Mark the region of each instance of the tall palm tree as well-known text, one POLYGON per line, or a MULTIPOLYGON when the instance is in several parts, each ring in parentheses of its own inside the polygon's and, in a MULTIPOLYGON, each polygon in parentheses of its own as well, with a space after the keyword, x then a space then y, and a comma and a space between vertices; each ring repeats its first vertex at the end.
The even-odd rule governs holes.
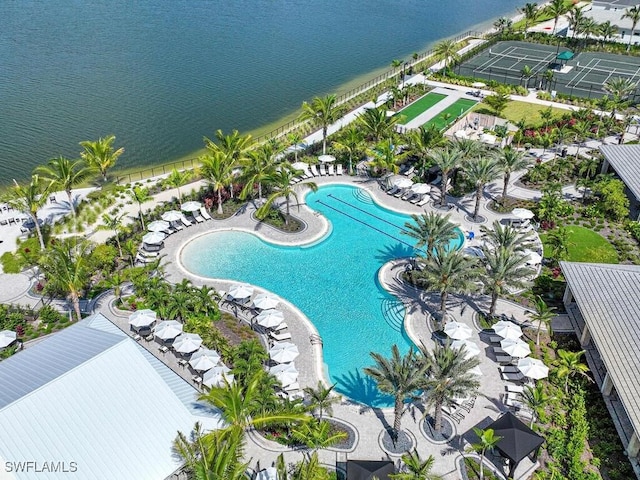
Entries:
POLYGON ((135 186, 127 192, 130 197, 134 201, 138 204, 139 212, 139 217, 143 231, 146 229, 142 208, 142 204, 152 199, 153 198, 150 193, 148 188, 143 187, 139 186, 135 186))
POLYGON ((556 35, 556 30, 559 19, 567 10, 564 0, 551 0, 545 8, 545 13, 551 16, 554 20, 554 26, 552 31, 552 35, 556 35))
POLYGON ((446 247, 449 241, 457 237, 456 225, 451 220, 451 215, 444 216, 430 212, 419 215, 413 214, 412 217, 413 222, 406 222, 404 226, 406 230, 402 230, 402 233, 409 236, 417 241, 416 248, 421 249, 426 246, 425 252, 425 256, 428 257, 434 253, 434 249, 439 246, 446 247))
POLYGON ((603 89, 611 95, 612 107, 611 118, 615 117, 616 110, 625 106, 630 96, 635 92, 638 87, 638 84, 630 79, 622 77, 615 77, 607 80, 603 86, 603 89))
POLYGON ((125 216, 124 214, 116 215, 103 214, 102 219, 102 225, 98 226, 98 230, 111 230, 115 233, 115 238, 120 258, 123 258, 123 252, 122 247, 120 241, 120 228, 122 225, 122 220, 125 216))
POLYGON ((289 163, 283 163, 272 173, 265 178, 265 183, 271 187, 273 191, 262 206, 257 210, 256 214, 258 218, 265 218, 275 201, 279 198, 284 197, 286 206, 285 224, 288 225, 290 213, 290 200, 292 196, 298 201, 297 190, 304 186, 315 192, 318 187, 314 182, 303 182, 296 184, 292 184, 293 179, 300 175, 301 171, 294 169, 289 163))
POLYGON ((556 316, 555 307, 549 307, 539 294, 534 299, 534 310, 526 313, 530 317, 531 321, 538 324, 536 338, 536 345, 539 345, 541 329, 542 325, 546 325, 545 326, 550 335, 552 335, 552 319, 556 316))
POLYGON ((441 480, 442 476, 432 473, 431 473, 435 460, 432 454, 427 459, 423 461, 420 457, 419 453, 414 449, 413 451, 403 454, 401 458, 404 465, 404 471, 394 474, 390 474, 389 477, 394 480, 441 480))
POLYGON ((329 422, 317 419, 313 419, 298 426, 292 429, 292 437, 296 440, 304 444, 307 448, 312 449, 315 453, 319 449, 328 448, 348 438, 348 434, 343 431, 335 431, 329 422))
POLYGON ((510 178, 512 173, 523 169, 530 165, 530 162, 523 152, 517 150, 509 146, 499 151, 496 157, 499 167, 503 173, 503 186, 502 199, 503 203, 507 196, 507 191, 510 178))
POLYGON ((486 452, 492 450, 503 437, 496 436, 493 429, 481 429, 474 427, 473 429, 479 440, 477 443, 472 444, 472 449, 480 454, 479 480, 483 480, 484 476, 484 460, 486 452))
POLYGON ((191 180, 192 176, 192 172, 186 170, 180 171, 174 168, 170 173, 164 182, 169 186, 177 189, 178 199, 180 207, 182 204, 182 197, 180 187, 184 186, 191 180))
POLYGON ((533 69, 528 65, 524 65, 520 72, 521 77, 524 81, 525 82, 524 87, 528 89, 529 81, 529 80, 534 74, 533 69))
POLYGON ((577 375, 583 376, 589 380, 592 380, 588 375, 589 370, 588 366, 580 361, 585 352, 584 350, 577 352, 573 352, 561 349, 557 351, 555 374, 558 379, 565 379, 564 385, 566 394, 568 394, 568 383, 571 378, 577 375))
POLYGON ((107 180, 107 174, 108 170, 114 167, 118 159, 124 152, 124 148, 114 149, 112 145, 116 138, 113 134, 95 141, 84 141, 79 143, 84 149, 79 155, 85 160, 89 166, 99 171, 105 183, 107 180))
POLYGON ((218 200, 218 214, 223 214, 222 203, 222 192, 232 181, 232 172, 234 164, 234 160, 230 158, 221 151, 214 151, 204 155, 199 159, 200 163, 200 173, 204 179, 208 182, 212 189, 217 192, 218 200))
POLYGON ((553 398, 545 393, 543 383, 539 383, 534 387, 530 386, 526 386, 522 394, 523 403, 533 412, 529 427, 533 429, 534 422, 542 416, 545 408, 553 398))
POLYGON ((457 151, 462 155, 462 159, 467 159, 476 157, 484 155, 486 152, 486 148, 484 144, 475 140, 467 138, 456 138, 452 143, 453 148, 457 151))
POLYGON ((231 134, 225 134, 220 129, 215 132, 215 136, 217 141, 213 141, 206 137, 204 137, 205 146, 211 153, 219 152, 230 159, 233 165, 239 164, 250 149, 252 145, 252 137, 250 134, 242 135, 237 130, 233 130, 231 134))
POLYGON ((52 159, 45 165, 38 166, 34 171, 44 179, 52 183, 52 188, 59 188, 65 191, 67 195, 72 213, 76 217, 76 211, 72 196, 72 189, 81 183, 94 173, 94 169, 85 164, 82 159, 72 160, 62 157, 52 159))
POLYGON ((374 147, 367 150, 367 154, 374 158, 370 163, 370 166, 382 172, 389 172, 398 173, 399 169, 399 164, 404 155, 396 155, 395 150, 395 146, 390 138, 379 142, 374 147))
POLYGON ((340 152, 345 152, 348 156, 348 171, 350 175, 353 174, 353 160, 358 158, 362 154, 364 141, 364 136, 363 131, 353 124, 352 124, 344 130, 336 142, 334 142, 333 147, 340 152))
POLYGON ((458 47, 455 41, 451 40, 443 40, 437 44, 434 48, 434 52, 435 56, 439 61, 443 61, 444 67, 445 72, 451 64, 457 62, 460 57, 458 53, 458 47))
POLYGON ((404 400, 409 399, 417 399, 416 394, 423 380, 426 366, 422 363, 412 348, 406 355, 402 356, 397 345, 393 345, 391 357, 387 359, 378 353, 369 352, 375 362, 374 366, 365 368, 364 373, 372 378, 380 391, 394 397, 394 422, 391 434, 394 443, 397 439, 401 428, 401 419, 404 409, 404 400))
POLYGON ((476 221, 479 211, 480 203, 485 185, 497 179, 500 174, 500 168, 498 162, 494 159, 490 157, 481 157, 476 159, 466 161, 463 166, 466 174, 470 182, 476 186, 476 199, 473 217, 476 221))
POLYGON ((419 169, 420 175, 424 177, 430 165, 429 156, 431 152, 434 148, 444 146, 448 141, 438 127, 433 124, 426 124, 417 129, 409 131, 409 143, 411 153, 419 158, 420 169, 419 169))
POLYGON ((439 148, 434 150, 433 150, 429 158, 440 168, 442 177, 441 180, 441 194, 440 203, 443 207, 446 203, 446 193, 450 174, 457 168, 461 166, 463 158, 462 152, 454 148, 439 148))
POLYGON ((336 95, 331 94, 324 97, 316 97, 309 103, 305 101, 302 105, 302 113, 299 118, 302 120, 310 120, 313 126, 319 126, 322 130, 323 144, 322 155, 326 154, 327 135, 329 126, 337 121, 342 114, 342 108, 337 103, 336 95))
POLYGON ((540 13, 538 9, 538 3, 528 3, 518 10, 523 16, 525 21, 524 24, 524 36, 526 39, 528 27, 537 19, 540 13))
POLYGON ((376 108, 367 108, 358 118, 358 124, 363 131, 366 137, 373 142, 376 143, 383 139, 392 137, 398 120, 398 116, 387 116, 386 109, 380 107, 376 108))
POLYGON ((603 43, 609 41, 617 32, 619 28, 615 25, 611 24, 610 20, 600 24, 599 32, 603 39, 603 43))
POLYGON ((474 356, 466 358, 466 351, 464 347, 460 349, 455 349, 437 344, 432 352, 423 347, 421 350, 428 368, 427 375, 422 384, 423 396, 426 406, 434 406, 434 430, 439 433, 442 427, 442 407, 447 404, 453 404, 455 398, 464 398, 476 392, 480 384, 477 379, 470 370, 478 366, 480 362, 478 358, 474 356))
POLYGON ((552 257, 558 262, 566 258, 569 252, 569 246, 573 245, 570 241, 570 234, 573 232, 564 226, 559 226, 547 235, 547 243, 550 249, 552 257))
POLYGON ((440 246, 435 248, 435 254, 426 258, 424 268, 420 271, 414 271, 414 279, 417 283, 425 286, 430 289, 440 292, 440 308, 443 324, 446 320, 448 294, 464 293, 472 291, 475 286, 473 282, 477 276, 477 259, 464 255, 460 250, 447 250, 440 246))
POLYGON ((509 250, 502 248, 493 250, 484 249, 485 261, 485 271, 483 277, 483 282, 486 292, 491 295, 491 301, 489 311, 489 316, 494 316, 498 298, 506 293, 513 288, 524 288, 527 284, 525 278, 534 272, 524 265, 527 261, 527 257, 523 255, 514 255, 509 250))
POLYGON ((52 189, 52 183, 44 181, 37 174, 33 174, 28 184, 21 185, 14 179, 14 184, 3 197, 4 201, 14 209, 29 215, 31 219, 34 223, 41 250, 45 249, 44 241, 38 218, 38 211, 45 205, 48 200, 48 196, 52 189))
POLYGON ((569 22, 569 25, 572 30, 572 39, 575 38, 576 34, 580 33, 582 25, 585 19, 584 13, 583 9, 575 5, 569 10, 567 17, 569 22))
POLYGON ((243 170, 243 177, 246 182, 241 194, 241 198, 245 198, 253 192, 254 185, 258 185, 258 197, 261 201, 263 197, 262 184, 269 176, 273 174, 276 168, 278 155, 283 151, 281 143, 266 142, 255 149, 248 152, 246 159, 242 162, 243 170))
POLYGON ((54 243, 43 259, 40 266, 45 273, 47 280, 50 284, 66 294, 71 302, 76 316, 76 320, 81 320, 80 297, 83 290, 87 285, 91 274, 89 267, 88 258, 93 247, 91 242, 74 238, 65 238, 54 243))
POLYGON ((499 17, 493 24, 494 27, 498 32, 501 36, 505 31, 510 31, 512 27, 512 23, 513 23, 511 19, 504 17, 499 17))
POLYGON ((627 19, 631 20, 632 24, 631 31, 628 44, 626 50, 629 51, 631 46, 635 29, 637 25, 640 20, 640 6, 636 5, 625 10, 624 14, 621 17, 622 20, 627 19))
POLYGON ((316 388, 308 387, 303 390, 308 397, 309 403, 309 408, 313 410, 318 410, 319 412, 318 418, 322 421, 323 413, 325 412, 332 416, 332 405, 340 400, 340 396, 332 395, 332 393, 336 385, 334 384, 327 388, 321 381, 319 381, 316 388))
POLYGON ((298 150, 303 139, 300 133, 296 132, 292 132, 287 135, 287 142, 293 147, 294 155, 294 162, 298 162, 298 150))
MULTIPOLYGON (((479 227, 484 236, 484 240, 486 244, 494 249, 502 249, 506 250, 510 253, 523 253, 525 249, 529 247, 533 237, 532 232, 525 232, 508 225, 502 225, 499 220, 495 220, 490 228, 483 226, 479 227)), ((489 250, 486 246, 484 250, 489 250)))

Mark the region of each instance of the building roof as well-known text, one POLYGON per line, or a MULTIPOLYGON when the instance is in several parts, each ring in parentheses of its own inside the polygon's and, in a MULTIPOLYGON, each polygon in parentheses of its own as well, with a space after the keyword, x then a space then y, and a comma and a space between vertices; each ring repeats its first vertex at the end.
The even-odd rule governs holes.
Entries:
POLYGON ((394 463, 387 460, 378 461, 364 460, 347 460, 347 480, 370 480, 374 479, 383 480, 390 480, 390 475, 395 473, 394 463))
POLYGON ((640 145, 601 145, 600 150, 606 159, 629 189, 634 194, 637 199, 640 199, 640 145))
POLYGON ((640 393, 640 266, 561 262, 561 268, 602 360, 619 396, 636 433, 640 432, 640 393))
MULTIPOLYGON (((218 414, 198 403, 196 390, 99 313, 49 337, 0 363, 0 422, 6 434, 0 437, 0 463, 32 460, 41 466, 45 462, 76 462, 78 478, 106 479, 126 478, 164 480, 180 467, 180 461, 170 449, 178 430, 188 434, 198 420, 206 428, 216 428, 221 422, 218 414)), ((40 479, 57 477, 31 471, 12 474, 15 479, 40 479)))
POLYGON ((507 412, 486 428, 493 429, 496 436, 501 437, 495 447, 506 457, 516 463, 518 463, 541 446, 545 439, 536 433, 510 412, 507 412))

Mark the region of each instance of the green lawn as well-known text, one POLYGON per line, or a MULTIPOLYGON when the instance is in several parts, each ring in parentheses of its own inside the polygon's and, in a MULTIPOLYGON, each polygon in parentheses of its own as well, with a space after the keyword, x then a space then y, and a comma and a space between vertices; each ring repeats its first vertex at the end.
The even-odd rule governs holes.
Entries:
POLYGON ((477 101, 466 99, 460 99, 439 113, 433 118, 426 123, 426 125, 434 125, 441 130, 448 126, 476 105, 477 101), (450 115, 448 119, 442 118, 448 114, 450 115))
MULTIPOLYGON (((514 101, 510 101, 503 113, 503 117, 514 123, 524 119, 528 125, 539 125, 542 123, 542 119, 540 115, 540 111, 545 110, 547 107, 526 102, 514 101)), ((553 118, 558 118, 569 111, 567 110, 552 108, 553 118)), ((482 106, 486 108, 486 104, 482 106)))
POLYGON ((396 115, 404 117, 402 119, 403 124, 406 124, 445 98, 447 95, 434 93, 429 93, 398 112, 396 115))
MULTIPOLYGON (((616 251, 612 245, 603 237, 597 233, 587 228, 578 226, 571 225, 566 228, 570 231, 570 244, 568 248, 569 252, 567 260, 576 262, 599 263, 607 263, 618 264, 618 256, 616 251)), ((550 256, 546 241, 546 234, 541 234, 540 237, 544 246, 544 257, 550 256)))

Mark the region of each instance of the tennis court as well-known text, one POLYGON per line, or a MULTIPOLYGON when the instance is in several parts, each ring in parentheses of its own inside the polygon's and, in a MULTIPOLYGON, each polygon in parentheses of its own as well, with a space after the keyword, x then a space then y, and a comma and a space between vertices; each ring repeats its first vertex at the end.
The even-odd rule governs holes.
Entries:
MULTIPOLYGON (((556 61, 557 53, 567 52, 567 49, 551 45, 543 45, 524 42, 506 41, 497 43, 464 62, 456 68, 456 73, 481 80, 493 80, 504 83, 554 90, 564 94, 590 98, 600 97, 604 95, 603 84, 612 78, 625 78, 635 82, 640 82, 640 58, 630 56, 596 52, 581 52, 566 61, 556 61), (522 77, 522 70, 526 65, 531 69, 531 75, 528 81, 522 77), (555 67, 565 67, 561 70, 553 69, 553 78, 549 81, 544 75, 546 71, 555 67)), ((637 90, 632 98, 640 94, 637 90)))

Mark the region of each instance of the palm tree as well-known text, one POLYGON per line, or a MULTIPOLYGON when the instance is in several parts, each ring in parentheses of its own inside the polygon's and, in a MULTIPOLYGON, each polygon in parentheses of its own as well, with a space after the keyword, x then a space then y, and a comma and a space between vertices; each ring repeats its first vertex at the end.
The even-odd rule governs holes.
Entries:
POLYGON ((404 465, 404 471, 399 473, 389 475, 390 478, 394 480, 441 480, 442 476, 431 473, 435 459, 431 454, 424 462, 420 457, 418 452, 414 449, 413 451, 403 454, 401 458, 404 465))
POLYGON ((87 286, 91 274, 88 259, 93 246, 89 241, 72 238, 66 238, 53 243, 48 253, 44 256, 41 266, 49 283, 56 288, 66 293, 72 304, 77 320, 81 320, 81 313, 79 300, 83 289, 87 286))
POLYGON ((370 163, 370 166, 382 172, 389 172, 398 173, 399 169, 399 162, 403 156, 396 155, 395 150, 395 146, 390 138, 379 142, 374 146, 376 147, 367 150, 367 154, 374 158, 370 163))
POLYGON ((626 9, 624 13, 621 17, 622 20, 627 19, 631 20, 632 24, 631 31, 628 44, 626 50, 629 51, 631 46, 635 29, 637 25, 640 20, 640 6, 637 5, 630 8, 626 9))
POLYGON ((525 21, 524 24, 524 36, 526 39, 528 27, 537 19, 540 13, 538 9, 538 3, 528 3, 518 10, 522 13, 525 21))
POLYGON ((243 177, 246 182, 241 194, 241 198, 246 198, 249 194, 253 192, 254 185, 258 184, 258 197, 261 201, 263 197, 262 184, 269 176, 273 174, 276 168, 277 160, 278 155, 282 152, 282 146, 278 143, 267 142, 261 145, 257 148, 249 152, 243 163, 243 177))
POLYGON ((339 396, 331 395, 336 385, 334 384, 327 389, 321 381, 319 381, 316 388, 307 387, 303 391, 309 398, 309 408, 313 410, 318 410, 319 412, 318 418, 322 421, 323 412, 325 412, 332 416, 332 405, 340 400, 339 396))
POLYGON ((561 15, 562 15, 566 12, 567 8, 566 8, 564 0, 551 0, 545 8, 545 13, 554 18, 554 26, 552 31, 552 35, 555 35, 558 21, 561 15))
POLYGON ((215 132, 217 143, 204 136, 204 140, 206 148, 213 153, 218 152, 229 158, 234 165, 240 163, 251 147, 252 143, 252 137, 250 134, 242 135, 237 130, 233 130, 231 134, 225 135, 220 129, 215 132))
POLYGON ((510 100, 510 93, 505 89, 499 87, 493 94, 486 96, 482 101, 495 111, 496 116, 500 117, 502 113, 507 106, 510 100))
POLYGON ((475 376, 469 371, 480 364, 478 357, 466 357, 466 351, 464 347, 460 349, 453 349, 448 346, 436 345, 432 353, 423 347, 421 350, 428 368, 427 376, 422 383, 423 396, 426 406, 434 406, 434 430, 439 433, 442 427, 442 407, 447 404, 453 404, 455 398, 465 398, 476 392, 480 384, 475 376))
POLYGON ((190 181, 192 177, 192 173, 187 170, 180 171, 174 168, 166 179, 165 181, 166 185, 177 189, 179 205, 182 206, 182 197, 180 187, 186 185, 190 181))
POLYGON ((539 345, 541 329, 542 325, 544 324, 549 334, 552 335, 552 320, 555 316, 555 307, 549 307, 539 294, 534 299, 534 312, 529 311, 527 314, 531 319, 531 321, 538 324, 536 338, 536 345, 539 345))
POLYGON ((294 154, 294 161, 297 162, 298 160, 298 149, 303 139, 299 132, 292 132, 287 135, 287 142, 290 143, 293 148, 294 154))
POLYGON ((94 170, 85 164, 83 160, 72 160, 62 157, 50 159, 47 165, 37 167, 33 172, 40 175, 43 179, 51 182, 53 188, 59 188, 65 191, 67 195, 72 213, 76 217, 76 211, 72 197, 72 189, 81 183, 93 174, 94 170))
POLYGON ((463 157, 460 151, 454 148, 438 148, 440 149, 433 150, 429 158, 441 169, 441 194, 440 203, 443 207, 446 203, 446 192, 449 181, 449 175, 457 168, 461 165, 463 157))
POLYGON ((3 197, 4 201, 15 210, 28 214, 34 223, 41 250, 45 249, 44 241, 38 218, 38 212, 47 202, 49 193, 51 192, 52 186, 52 182, 46 182, 35 173, 31 178, 29 184, 21 185, 14 179, 14 184, 3 197))
POLYGON ((606 22, 601 23, 599 28, 600 34, 603 39, 603 43, 609 40, 618 32, 618 26, 614 25, 609 21, 604 21, 606 22))
POLYGON ((530 165, 530 162, 523 152, 517 150, 509 146, 499 151, 496 157, 498 166, 504 174, 503 179, 503 184, 502 201, 504 202, 507 197, 507 191, 510 178, 512 173, 523 169, 530 165))
POLYGON ((498 32, 501 36, 505 31, 507 31, 511 30, 512 26, 512 20, 508 18, 504 17, 499 17, 493 24, 493 26, 498 32))
POLYGON ((442 146, 448 142, 438 127, 433 124, 426 124, 417 129, 409 131, 409 142, 411 153, 419 158, 420 167, 419 169, 420 175, 424 177, 429 166, 429 157, 431 152, 434 148, 442 146))
POLYGON ((554 79, 554 71, 550 69, 548 69, 543 73, 543 77, 545 84, 545 89, 548 91, 552 90, 551 89, 552 83, 554 79))
POLYGON ((425 286, 430 289, 440 292, 440 310, 442 314, 442 323, 446 322, 447 308, 447 299, 449 294, 463 293, 471 291, 475 286, 473 282, 477 276, 477 259, 467 256, 458 250, 448 250, 439 245, 435 250, 435 255, 431 255, 425 259, 425 264, 423 270, 414 272, 414 279, 417 283, 425 286))
POLYGON ((522 393, 522 399, 525 404, 533 413, 533 415, 529 427, 533 429, 534 422, 544 414, 544 408, 553 398, 553 397, 546 395, 543 384, 539 383, 534 387, 527 385, 522 393))
POLYGON ((98 230, 111 230, 115 233, 115 238, 120 258, 123 258, 123 252, 122 247, 120 241, 120 228, 122 224, 122 220, 125 216, 124 214, 116 215, 103 214, 102 219, 103 225, 98 226, 98 230))
POLYGON ((624 107, 630 96, 636 91, 638 84, 630 79, 621 77, 615 77, 607 80, 603 86, 603 89, 611 95, 612 107, 611 118, 615 117, 616 110, 624 107))
POLYGON ((397 439, 401 428, 401 419, 404 408, 404 402, 407 398, 416 399, 416 393, 419 389, 425 375, 425 367, 412 349, 402 357, 397 345, 393 345, 391 358, 387 359, 380 354, 371 351, 370 354, 376 364, 371 367, 366 367, 363 372, 372 378, 380 391, 394 397, 394 422, 391 434, 394 444, 397 439))
POLYGON ((146 229, 144 219, 142 208, 142 204, 152 199, 153 198, 150 193, 148 188, 143 187, 139 186, 135 186, 127 192, 133 201, 134 201, 138 204, 139 212, 139 217, 143 231, 146 229))
MULTIPOLYGON (((509 225, 502 225, 499 220, 495 220, 490 228, 483 226, 479 227, 484 236, 484 240, 486 244, 494 249, 503 249, 512 254, 517 253, 522 253, 525 249, 529 247, 533 236, 532 232, 528 231, 521 231, 509 225)), ((484 246, 484 251, 491 250, 484 246)))
POLYGON ((486 184, 491 182, 499 177, 500 171, 499 164, 495 159, 488 157, 481 157, 474 160, 469 160, 465 162, 463 167, 470 182, 476 186, 476 200, 473 217, 476 221, 479 212, 480 202, 482 198, 483 190, 486 184))
POLYGON ((220 151, 215 151, 204 155, 200 160, 200 172, 202 176, 210 185, 213 190, 217 192, 218 200, 218 207, 217 211, 220 216, 223 212, 222 205, 222 190, 231 183, 234 161, 220 151))
POLYGON ((547 244, 550 249, 552 257, 558 262, 566 257, 569 252, 569 246, 574 245, 570 241, 570 234, 573 232, 566 227, 560 226, 550 232, 547 236, 547 244))
POLYGON ((501 439, 503 437, 496 436, 493 429, 481 429, 474 427, 473 429, 479 440, 479 442, 472 444, 472 449, 480 454, 479 480, 483 480, 484 476, 484 460, 486 452, 493 449, 501 439))
POLYGON ((377 108, 367 108, 358 118, 358 124, 362 129, 366 137, 373 142, 376 143, 380 141, 384 138, 390 138, 393 134, 398 120, 398 116, 387 116, 385 109, 379 107, 377 108))
POLYGON ((457 237, 456 225, 451 220, 451 215, 443 216, 430 212, 419 215, 413 214, 412 217, 413 222, 406 222, 404 226, 406 230, 402 230, 402 234, 408 235, 412 238, 417 240, 416 248, 421 249, 426 246, 425 252, 425 256, 429 257, 434 253, 434 249, 439 246, 446 247, 449 241, 457 237))
POLYGON ((306 445, 306 447, 315 451, 322 448, 328 448, 348 438, 348 434, 343 431, 333 431, 331 424, 329 422, 316 419, 303 423, 296 428, 292 428, 292 437, 296 440, 306 445))
POLYGON ((265 177, 265 182, 274 189, 273 193, 268 197, 263 205, 256 212, 257 217, 261 219, 265 218, 275 201, 279 198, 284 197, 286 206, 285 224, 288 225, 290 213, 290 200, 292 196, 298 201, 297 190, 301 187, 306 187, 315 192, 318 187, 314 182, 303 182, 296 184, 292 184, 293 179, 300 175, 301 171, 294 169, 289 163, 283 163, 272 173, 265 177))
POLYGON ((567 16, 572 33, 572 39, 575 38, 576 34, 580 33, 580 31, 585 19, 583 9, 578 7, 574 5, 569 11, 567 16))
POLYGON ((457 50, 457 45, 455 41, 451 40, 443 40, 437 44, 434 48, 434 52, 436 59, 444 62, 444 67, 445 73, 448 68, 450 64, 458 61, 460 57, 457 50))
POLYGON ((302 105, 303 112, 300 116, 300 120, 310 120, 313 126, 320 126, 322 129, 323 145, 322 153, 326 155, 326 148, 328 129, 329 126, 337 121, 342 114, 342 108, 336 104, 336 96, 332 94, 324 97, 315 97, 311 103, 305 102, 302 105))
POLYGON ((580 362, 581 357, 584 355, 585 351, 573 352, 561 349, 557 350, 557 358, 555 363, 556 367, 555 372, 556 377, 560 379, 565 378, 565 393, 568 393, 568 380, 576 375, 580 375, 589 380, 592 380, 588 375, 589 369, 587 365, 580 362))
POLYGON ((354 157, 357 158, 361 155, 364 139, 364 133, 355 125, 352 124, 344 130, 337 141, 334 142, 333 146, 336 150, 347 153, 348 157, 348 171, 350 175, 353 174, 353 161, 354 157))
POLYGON ((107 174, 108 170, 114 167, 118 159, 124 152, 124 148, 114 149, 112 145, 116 137, 113 134, 95 141, 84 141, 79 143, 84 149, 79 155, 85 160, 89 166, 99 171, 105 183, 107 180, 107 174))
POLYGON ((533 75, 534 73, 532 69, 529 65, 525 65, 521 70, 520 74, 525 83, 524 87, 528 89, 528 84, 529 80, 533 75))
POLYGON ((514 255, 507 249, 501 248, 493 250, 483 249, 485 257, 485 271, 483 277, 483 282, 486 292, 491 295, 491 302, 489 310, 489 316, 494 316, 498 298, 506 293, 511 289, 515 288, 522 289, 528 284, 525 278, 533 273, 531 269, 524 266, 527 261, 527 256, 521 255, 514 255))

